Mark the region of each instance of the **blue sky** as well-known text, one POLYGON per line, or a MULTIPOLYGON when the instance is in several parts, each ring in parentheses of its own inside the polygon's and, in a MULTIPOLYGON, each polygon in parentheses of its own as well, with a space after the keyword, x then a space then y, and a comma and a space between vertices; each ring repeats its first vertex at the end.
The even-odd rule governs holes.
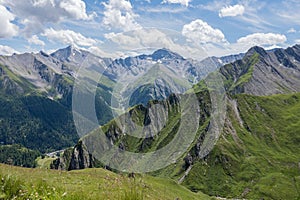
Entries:
POLYGON ((110 56, 114 57, 138 54, 158 48, 167 48, 177 52, 187 57, 202 57, 215 55, 219 56, 247 51, 252 45, 258 45, 266 48, 285 47, 300 43, 300 1, 292 0, 281 1, 271 0, 266 1, 250 0, 221 0, 217 1, 197 0, 109 0, 102 1, 96 0, 30 0, 26 1, 14 0, 0 0, 0 54, 10 54, 14 52, 35 52, 42 50, 48 52, 72 44, 81 48, 87 49, 101 56, 110 56))

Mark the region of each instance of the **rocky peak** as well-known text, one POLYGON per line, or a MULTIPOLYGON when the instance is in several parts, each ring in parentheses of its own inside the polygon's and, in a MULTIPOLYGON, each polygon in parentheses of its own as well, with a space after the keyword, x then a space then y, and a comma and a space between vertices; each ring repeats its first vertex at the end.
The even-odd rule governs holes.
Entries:
POLYGON ((264 48, 257 46, 253 46, 255 47, 250 48, 245 55, 245 57, 249 57, 253 56, 254 53, 258 53, 259 55, 263 57, 269 54, 267 52, 264 48))
POLYGON ((88 52, 82 50, 77 48, 77 47, 73 45, 69 45, 68 47, 61 49, 58 50, 51 54, 50 55, 55 58, 63 62, 67 61, 67 62, 80 60, 80 59, 86 55, 87 55, 88 52))
POLYGON ((93 167, 93 160, 92 156, 88 151, 86 147, 81 140, 80 140, 76 146, 74 147, 70 162, 69 168, 68 168, 69 170, 80 169, 88 168, 93 167))
POLYGON ((51 56, 57 58, 59 60, 66 60, 71 54, 72 50, 72 46, 68 46, 68 47, 61 49, 58 50, 52 53, 51 52, 51 56))
POLYGON ((171 51, 165 48, 157 50, 151 55, 151 57, 152 59, 156 61, 162 59, 180 59, 184 60, 184 58, 178 54, 171 51))
POLYGON ((50 55, 43 51, 40 51, 39 53, 40 55, 45 57, 49 57, 50 55))

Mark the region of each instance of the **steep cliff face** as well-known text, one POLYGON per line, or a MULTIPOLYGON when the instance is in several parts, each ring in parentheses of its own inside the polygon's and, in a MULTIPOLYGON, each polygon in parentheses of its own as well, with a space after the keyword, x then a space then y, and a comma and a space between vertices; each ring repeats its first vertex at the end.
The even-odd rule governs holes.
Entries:
POLYGON ((70 162, 70 166, 69 164, 68 170, 76 169, 80 169, 89 168, 93 167, 93 159, 92 155, 88 152, 85 145, 84 145, 82 141, 79 141, 79 142, 75 147, 72 153, 72 156, 70 162))
POLYGON ((72 155, 74 148, 69 148, 65 150, 64 151, 60 156, 60 157, 54 160, 50 165, 50 169, 65 170, 67 170, 70 165, 70 160, 72 157, 72 155))
POLYGON ((84 169, 87 168, 95 167, 95 160, 92 156, 88 151, 83 141, 81 140, 80 140, 77 145, 73 148, 66 149, 61 156, 52 162, 50 166, 51 169, 68 170, 84 169))

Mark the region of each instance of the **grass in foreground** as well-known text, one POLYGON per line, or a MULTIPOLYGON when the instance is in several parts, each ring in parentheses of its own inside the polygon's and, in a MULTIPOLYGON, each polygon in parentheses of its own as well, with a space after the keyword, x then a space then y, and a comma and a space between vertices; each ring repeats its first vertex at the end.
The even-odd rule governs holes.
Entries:
POLYGON ((53 200, 60 199, 118 199, 125 200, 154 199, 174 200, 175 199, 209 199, 211 198, 201 193, 193 193, 184 187, 177 184, 173 180, 152 177, 150 176, 138 175, 134 178, 128 178, 127 175, 119 175, 103 169, 88 169, 77 171, 69 171, 71 172, 42 169, 31 169, 11 166, 0 164, 0 189, 0 199, 49 199, 53 200))

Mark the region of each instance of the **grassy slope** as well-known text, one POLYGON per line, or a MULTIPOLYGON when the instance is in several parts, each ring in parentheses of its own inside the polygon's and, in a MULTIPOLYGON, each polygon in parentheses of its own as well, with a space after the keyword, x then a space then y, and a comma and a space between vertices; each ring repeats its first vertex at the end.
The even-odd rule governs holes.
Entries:
POLYGON ((240 76, 237 82, 233 83, 234 84, 230 87, 229 91, 233 91, 235 89, 233 88, 242 87, 245 83, 249 82, 252 77, 253 72, 254 70, 254 66, 259 60, 259 55, 258 53, 254 53, 246 63, 247 64, 242 65, 241 68, 246 68, 247 70, 244 74, 240 76))
POLYGON ((207 159, 196 163, 184 183, 184 185, 193 190, 199 190, 210 195, 229 197, 255 199, 300 199, 300 171, 299 167, 300 155, 300 94, 292 94, 288 95, 278 95, 267 97, 257 97, 246 95, 236 95, 241 117, 244 125, 240 125, 232 106, 228 106, 228 115, 231 122, 225 125, 224 133, 207 159))
MULTIPOLYGON (((103 169, 88 169, 77 171, 70 171, 70 172, 50 170, 40 169, 29 169, 4 165, 0 165, 0 173, 2 177, 9 174, 18 179, 23 181, 22 186, 23 196, 34 194, 30 199, 38 199, 42 197, 46 199, 152 199, 171 199, 173 200, 177 198, 182 199, 210 199, 209 197, 201 193, 193 193, 184 187, 177 184, 173 181, 169 179, 156 178, 148 176, 141 176, 137 175, 135 179, 129 178, 125 175, 119 175, 103 169)), ((17 199, 22 199, 21 193, 17 199)), ((17 187, 16 183, 11 190, 17 187)), ((0 194, 3 195, 3 189, 0 194)))

